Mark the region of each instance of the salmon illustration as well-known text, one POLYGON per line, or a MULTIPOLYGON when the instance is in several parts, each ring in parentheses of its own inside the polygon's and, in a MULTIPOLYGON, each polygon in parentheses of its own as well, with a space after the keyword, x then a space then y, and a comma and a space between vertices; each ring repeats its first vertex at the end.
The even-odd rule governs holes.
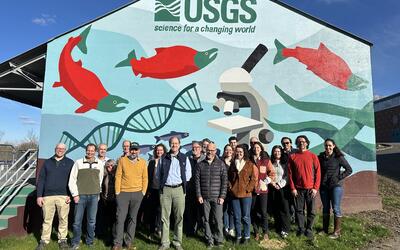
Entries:
POLYGON ((190 47, 177 45, 175 46, 155 49, 157 55, 147 58, 141 58, 138 60, 136 56, 135 50, 133 50, 128 54, 128 58, 119 63, 114 67, 120 67, 131 66, 133 71, 136 76, 140 74, 142 78, 147 77, 159 79, 167 79, 181 77, 197 71, 205 67, 216 59, 218 49, 214 48, 206 51, 198 51, 190 47))
POLYGON ((318 49, 297 47, 293 49, 287 48, 276 39, 275 40, 275 45, 277 49, 277 53, 274 59, 273 63, 276 64, 290 57, 296 58, 300 62, 307 66, 307 69, 311 71, 320 78, 334 86, 344 90, 352 90, 350 91, 360 90, 366 88, 365 84, 367 81, 353 74, 347 63, 340 57, 331 51, 321 42, 318 49))
POLYGON ((109 94, 106 90, 96 74, 82 67, 82 60, 74 61, 71 55, 72 51, 77 46, 83 54, 87 53, 86 39, 91 27, 90 25, 78 36, 69 38, 61 53, 59 60, 59 69, 60 81, 53 84, 53 87, 62 87, 75 99, 82 104, 79 108, 75 110, 75 113, 84 113, 93 109, 104 112, 118 112, 126 107, 118 107, 119 104, 129 102, 127 100, 118 96, 109 94))

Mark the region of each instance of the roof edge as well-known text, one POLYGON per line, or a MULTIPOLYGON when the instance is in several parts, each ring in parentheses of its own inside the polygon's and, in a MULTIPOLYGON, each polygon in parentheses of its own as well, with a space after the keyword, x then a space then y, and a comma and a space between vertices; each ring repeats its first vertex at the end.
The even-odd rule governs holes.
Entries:
POLYGON ((348 36, 365 44, 371 47, 373 46, 373 43, 367 40, 362 38, 342 29, 335 26, 331 24, 326 21, 322 20, 292 6, 279 0, 269 0, 281 6, 299 14, 312 20, 330 28, 348 36))

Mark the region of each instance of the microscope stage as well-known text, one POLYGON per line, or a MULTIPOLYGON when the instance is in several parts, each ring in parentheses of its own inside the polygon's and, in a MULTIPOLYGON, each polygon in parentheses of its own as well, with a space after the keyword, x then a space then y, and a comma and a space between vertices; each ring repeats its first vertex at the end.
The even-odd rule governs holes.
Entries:
POLYGON ((231 134, 235 134, 252 131, 251 130, 263 127, 263 123, 260 121, 256 120, 246 117, 238 115, 234 116, 230 116, 216 119, 208 121, 208 126, 217 129, 227 132, 231 134))

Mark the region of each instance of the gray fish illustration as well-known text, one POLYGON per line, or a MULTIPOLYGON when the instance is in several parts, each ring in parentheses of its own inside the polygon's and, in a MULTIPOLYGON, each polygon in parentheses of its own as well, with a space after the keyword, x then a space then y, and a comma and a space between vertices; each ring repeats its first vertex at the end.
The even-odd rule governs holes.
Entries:
POLYGON ((185 149, 186 151, 187 152, 192 150, 192 143, 188 143, 188 144, 183 145, 182 144, 181 149, 185 149))
POLYGON ((139 146, 140 150, 140 154, 142 155, 146 155, 149 151, 150 152, 154 149, 155 145, 147 144, 143 144, 145 145, 141 145, 139 146))
POLYGON ((182 132, 170 131, 170 133, 159 136, 154 136, 155 140, 156 138, 156 143, 157 143, 162 140, 164 141, 168 141, 171 137, 179 137, 177 138, 181 139, 185 138, 189 136, 189 133, 185 132, 182 132))

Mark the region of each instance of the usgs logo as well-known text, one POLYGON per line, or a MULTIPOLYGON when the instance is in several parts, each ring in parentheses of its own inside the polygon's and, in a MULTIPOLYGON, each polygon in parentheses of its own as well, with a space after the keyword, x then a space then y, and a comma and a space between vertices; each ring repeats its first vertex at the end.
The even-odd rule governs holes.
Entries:
POLYGON ((257 0, 155 0, 155 21, 166 21, 175 22, 180 21, 181 16, 181 12, 183 12, 183 17, 189 22, 197 22, 202 20, 208 23, 214 23, 221 20, 226 23, 252 23, 257 19, 257 14, 253 8, 257 4, 257 0))

